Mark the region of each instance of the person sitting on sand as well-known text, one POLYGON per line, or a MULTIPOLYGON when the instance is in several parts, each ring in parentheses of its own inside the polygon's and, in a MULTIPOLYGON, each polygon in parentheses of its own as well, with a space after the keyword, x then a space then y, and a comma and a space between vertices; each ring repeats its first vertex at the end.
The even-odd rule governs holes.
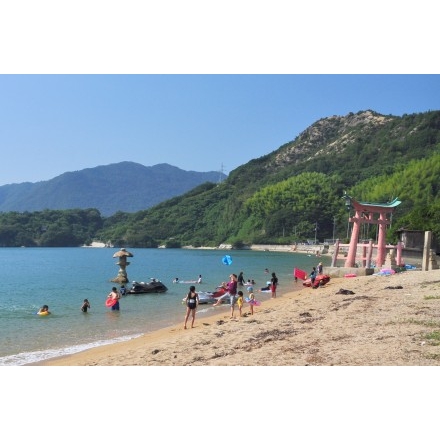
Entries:
POLYGON ((271 291, 271 283, 269 280, 264 287, 260 288, 260 291, 265 292, 271 291))

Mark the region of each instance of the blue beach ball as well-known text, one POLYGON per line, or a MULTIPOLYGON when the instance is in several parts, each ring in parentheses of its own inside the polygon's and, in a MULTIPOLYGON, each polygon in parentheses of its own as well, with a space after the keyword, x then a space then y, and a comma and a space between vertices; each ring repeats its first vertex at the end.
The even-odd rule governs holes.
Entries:
POLYGON ((232 259, 229 255, 225 255, 222 259, 223 264, 227 265, 231 265, 232 263, 232 259))

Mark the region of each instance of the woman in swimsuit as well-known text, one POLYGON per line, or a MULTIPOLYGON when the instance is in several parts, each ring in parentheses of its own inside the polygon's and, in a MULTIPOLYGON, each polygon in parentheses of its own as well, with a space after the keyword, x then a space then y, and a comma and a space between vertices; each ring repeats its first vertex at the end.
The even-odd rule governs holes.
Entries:
POLYGON ((188 293, 186 297, 186 301, 187 307, 184 325, 184 329, 187 329, 187 322, 189 318, 190 313, 192 316, 191 328, 193 328, 194 327, 195 315, 199 302, 199 298, 197 293, 195 290, 195 286, 190 286, 189 292, 188 293))

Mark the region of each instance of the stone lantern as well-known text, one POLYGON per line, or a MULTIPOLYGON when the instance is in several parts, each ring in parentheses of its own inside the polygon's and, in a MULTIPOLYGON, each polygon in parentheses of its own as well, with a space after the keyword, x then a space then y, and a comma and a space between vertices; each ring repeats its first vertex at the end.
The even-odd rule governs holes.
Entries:
POLYGON ((124 248, 121 248, 120 250, 116 252, 113 256, 113 258, 118 258, 118 262, 116 264, 120 266, 117 277, 111 280, 111 281, 115 283, 124 284, 128 283, 128 277, 126 271, 126 267, 131 263, 127 261, 127 257, 133 257, 133 254, 129 252, 124 248))

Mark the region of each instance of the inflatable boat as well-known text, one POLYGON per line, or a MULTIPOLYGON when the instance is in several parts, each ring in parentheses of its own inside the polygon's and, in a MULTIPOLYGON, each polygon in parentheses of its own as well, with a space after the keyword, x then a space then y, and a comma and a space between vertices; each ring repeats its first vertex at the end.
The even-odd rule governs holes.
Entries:
MULTIPOLYGON (((312 287, 315 288, 322 286, 326 284, 330 281, 330 277, 331 276, 322 274, 323 275, 317 275, 315 279, 314 285, 312 287)), ((307 287, 311 287, 311 280, 310 277, 303 282, 303 286, 307 287)))

